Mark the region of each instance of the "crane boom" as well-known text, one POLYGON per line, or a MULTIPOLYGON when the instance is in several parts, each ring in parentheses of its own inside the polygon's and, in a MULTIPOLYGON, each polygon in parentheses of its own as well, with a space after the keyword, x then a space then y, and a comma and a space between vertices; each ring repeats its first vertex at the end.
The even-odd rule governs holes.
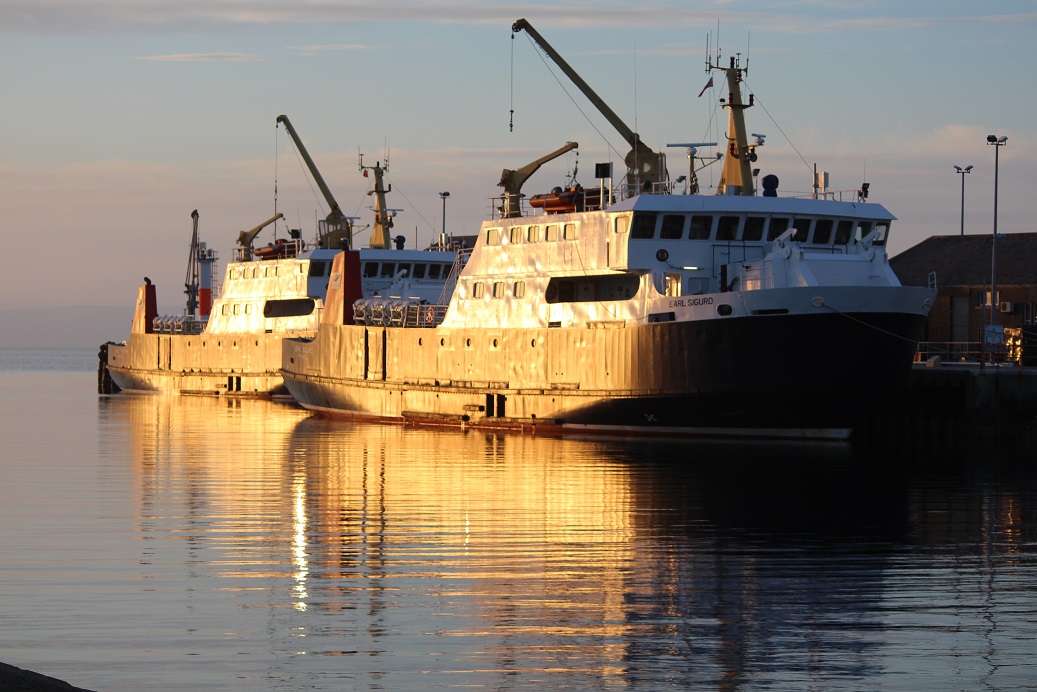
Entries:
POLYGON ((329 215, 329 219, 333 214, 340 217, 342 213, 338 204, 324 180, 297 133, 286 115, 281 114, 277 118, 277 123, 283 123, 287 131, 291 137, 314 179, 329 205, 331 209, 329 215))
POLYGON ((498 185, 504 188, 505 207, 503 212, 504 218, 513 218, 521 215, 519 201, 521 188, 525 181, 544 164, 578 147, 577 142, 567 142, 564 146, 516 170, 506 169, 502 172, 502 176, 498 185))
POLYGON ((338 204, 287 116, 282 114, 277 117, 276 122, 283 123, 329 206, 330 210, 323 225, 323 231, 320 235, 320 245, 326 247, 351 246, 352 236, 352 225, 350 221, 342 212, 338 204))
POLYGON ((625 159, 628 170, 628 183, 637 184, 664 182, 667 178, 664 154, 656 152, 642 142, 638 134, 632 131, 619 117, 590 87, 579 75, 525 18, 516 20, 512 27, 513 34, 525 31, 547 54, 621 135, 632 149, 625 159))

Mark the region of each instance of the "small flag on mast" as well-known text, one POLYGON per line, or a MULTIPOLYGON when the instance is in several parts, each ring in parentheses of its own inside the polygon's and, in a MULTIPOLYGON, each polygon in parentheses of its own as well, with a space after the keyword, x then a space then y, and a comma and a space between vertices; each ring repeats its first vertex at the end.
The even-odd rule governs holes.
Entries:
POLYGON ((703 88, 700 92, 698 96, 700 97, 704 94, 706 90, 712 87, 713 87, 713 77, 711 76, 708 82, 703 88))

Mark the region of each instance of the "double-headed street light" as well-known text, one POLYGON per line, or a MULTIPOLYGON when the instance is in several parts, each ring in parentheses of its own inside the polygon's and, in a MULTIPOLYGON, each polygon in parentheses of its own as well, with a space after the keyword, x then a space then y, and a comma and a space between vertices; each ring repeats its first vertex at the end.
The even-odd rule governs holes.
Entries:
POLYGON ((994 204, 991 271, 991 325, 995 324, 996 318, 995 305, 997 301, 997 248, 998 190, 999 154, 999 149, 1007 143, 1007 136, 997 136, 992 134, 987 136, 987 144, 995 146, 995 173, 994 204))
POLYGON ((954 166, 958 174, 961 174, 961 227, 960 234, 964 236, 964 213, 965 191, 965 175, 970 173, 974 165, 969 165, 963 168, 957 165, 954 166))

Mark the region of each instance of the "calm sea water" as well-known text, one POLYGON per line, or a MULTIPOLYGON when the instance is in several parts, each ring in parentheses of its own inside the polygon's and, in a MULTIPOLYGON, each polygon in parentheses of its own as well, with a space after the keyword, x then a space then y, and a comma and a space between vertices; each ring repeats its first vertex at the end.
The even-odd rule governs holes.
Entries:
POLYGON ((1023 445, 949 453, 883 451, 553 439, 424 431, 321 420, 282 402, 95 394, 95 350, 74 351, 0 351, 0 607, 0 660, 98 690, 529 689, 810 689, 939 690, 1020 689, 1037 685, 1037 458, 1023 445))

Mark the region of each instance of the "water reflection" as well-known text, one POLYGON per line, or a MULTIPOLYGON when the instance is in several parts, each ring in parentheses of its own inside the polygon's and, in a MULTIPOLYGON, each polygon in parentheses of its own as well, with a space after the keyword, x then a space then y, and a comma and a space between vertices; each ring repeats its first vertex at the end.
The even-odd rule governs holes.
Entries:
POLYGON ((223 632, 212 641, 242 678, 283 683, 395 688, 434 685, 612 687, 709 686, 721 689, 856 685, 869 681, 910 687, 938 680, 986 684, 1010 682, 1027 656, 1015 635, 1033 635, 1034 596, 1034 482, 1028 470, 1013 478, 934 474, 865 463, 844 449, 828 450, 581 441, 407 429, 326 421, 274 402, 166 397, 113 397, 104 404, 108 422, 126 420, 139 486, 142 578, 173 594, 185 583, 191 616, 177 614, 184 603, 174 596, 161 604, 185 630, 223 632), (240 653, 264 650, 261 672, 240 653))

